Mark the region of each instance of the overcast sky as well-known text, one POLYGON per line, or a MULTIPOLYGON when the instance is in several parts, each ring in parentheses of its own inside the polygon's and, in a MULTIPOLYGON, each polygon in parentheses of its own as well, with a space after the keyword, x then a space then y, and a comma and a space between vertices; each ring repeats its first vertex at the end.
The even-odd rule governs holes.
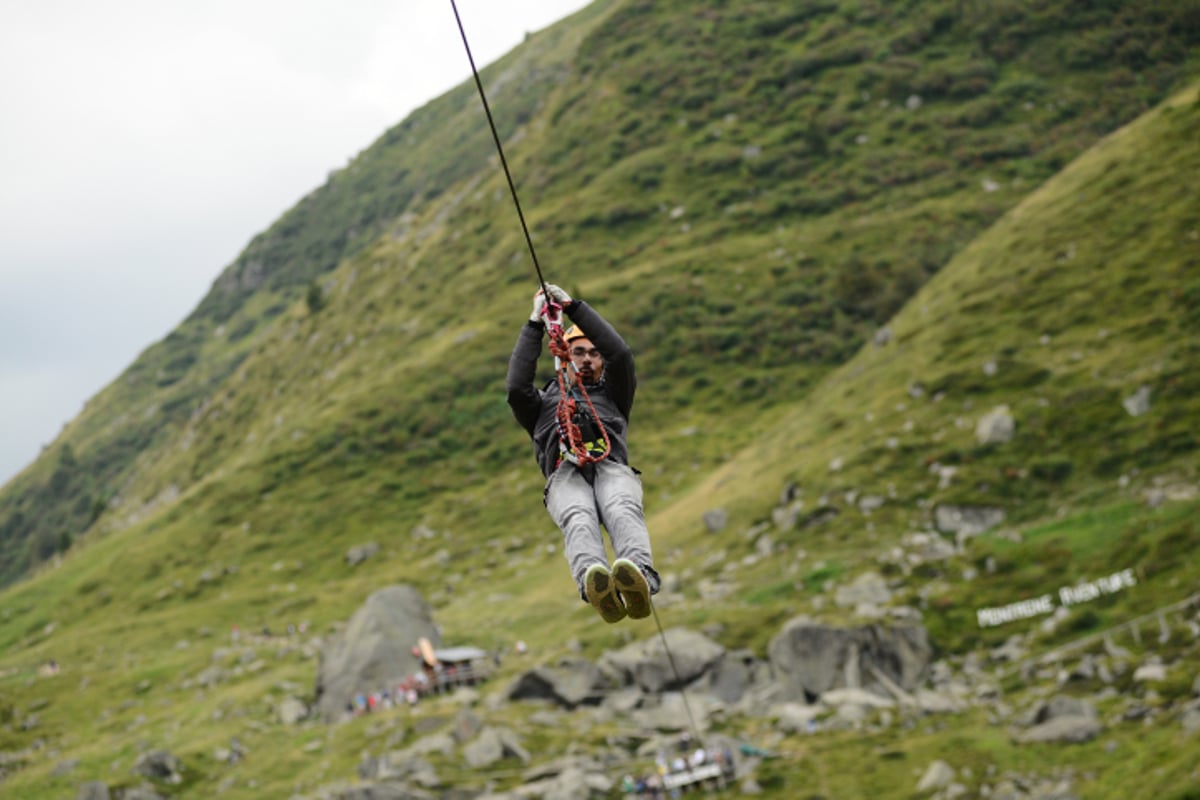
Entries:
MULTIPOLYGON (((29 464, 86 402, 189 314, 219 275, 251 238, 410 112, 471 76, 449 0, 208 0, 180 3, 157 0, 2 0, 0 15, 0 486, 29 464)), ((587 0, 456 0, 477 63, 481 68, 519 44, 524 37, 587 5, 587 0)))

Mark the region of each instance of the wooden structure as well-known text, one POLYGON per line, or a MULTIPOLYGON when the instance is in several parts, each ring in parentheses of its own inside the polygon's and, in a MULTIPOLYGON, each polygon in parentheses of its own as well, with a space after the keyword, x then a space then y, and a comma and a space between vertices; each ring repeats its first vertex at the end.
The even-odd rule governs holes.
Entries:
POLYGON ((695 789, 724 789, 728 780, 733 776, 720 765, 711 762, 692 767, 689 767, 683 771, 670 773, 662 776, 663 787, 669 792, 675 789, 685 792, 695 789))
POLYGON ((405 680, 402 688, 414 690, 419 696, 449 692, 460 686, 473 686, 489 678, 493 672, 487 651, 475 647, 460 646, 448 648, 429 649, 429 654, 433 658, 425 657, 422 671, 405 680))

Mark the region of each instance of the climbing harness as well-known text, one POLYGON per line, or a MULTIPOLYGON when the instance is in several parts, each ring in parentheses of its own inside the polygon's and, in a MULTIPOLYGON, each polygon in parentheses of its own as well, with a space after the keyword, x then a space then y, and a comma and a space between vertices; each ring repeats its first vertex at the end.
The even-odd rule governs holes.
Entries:
POLYGON ((556 412, 560 449, 560 458, 580 467, 592 465, 605 459, 611 448, 608 434, 572 361, 562 325, 562 307, 548 297, 542 313, 549 336, 549 348, 555 359, 555 368, 559 394, 556 412))
MULTIPOLYGON (((477 89, 533 263, 545 302, 542 312, 549 338, 549 348, 555 359, 555 369, 560 392, 556 416, 559 434, 561 458, 574 464, 587 474, 592 466, 606 458, 611 449, 609 437, 570 357, 562 323, 563 307, 552 298, 542 272, 514 182, 455 0, 450 1, 477 89)), ((697 742, 703 741, 696 723, 656 608, 651 597, 650 605, 667 658, 676 679, 692 732, 697 742)))

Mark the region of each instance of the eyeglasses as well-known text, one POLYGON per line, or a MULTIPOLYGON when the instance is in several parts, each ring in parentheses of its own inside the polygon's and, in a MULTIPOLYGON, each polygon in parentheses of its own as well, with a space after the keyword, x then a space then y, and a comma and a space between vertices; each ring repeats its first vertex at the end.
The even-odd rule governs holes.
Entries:
POLYGON ((595 348, 590 348, 590 349, 579 347, 571 349, 570 353, 573 358, 578 358, 589 357, 595 359, 600 357, 599 351, 595 348))

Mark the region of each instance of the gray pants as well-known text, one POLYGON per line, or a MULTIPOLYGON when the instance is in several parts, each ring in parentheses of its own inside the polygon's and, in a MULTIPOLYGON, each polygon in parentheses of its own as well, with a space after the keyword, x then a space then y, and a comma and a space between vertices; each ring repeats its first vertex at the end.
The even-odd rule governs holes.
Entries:
POLYGON ((604 541, 600 528, 601 523, 608 531, 616 558, 626 558, 642 568, 652 568, 650 540, 644 517, 642 484, 639 477, 629 466, 607 460, 595 464, 595 478, 591 486, 575 465, 565 461, 551 476, 546 487, 546 505, 550 515, 563 533, 565 554, 573 577, 581 589, 586 569, 596 563, 609 564, 604 541))

